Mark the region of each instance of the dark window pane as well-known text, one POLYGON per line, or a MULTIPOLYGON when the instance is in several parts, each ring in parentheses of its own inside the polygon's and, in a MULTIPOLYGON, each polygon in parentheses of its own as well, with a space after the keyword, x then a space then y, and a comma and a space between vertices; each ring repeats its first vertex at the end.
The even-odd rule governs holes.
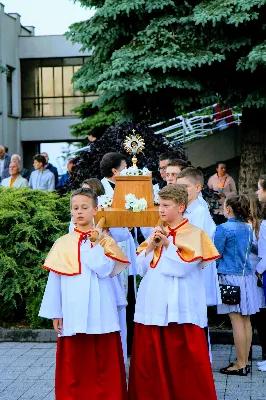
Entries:
POLYGON ((41 113, 41 105, 39 99, 23 99, 22 102, 22 117, 26 118, 27 117, 38 117, 42 116, 41 113))
POLYGON ((63 59, 61 58, 55 58, 53 59, 41 59, 40 61, 42 66, 45 67, 62 66, 63 64, 63 59))
POLYGON ((21 63, 21 86, 22 98, 29 97, 38 97, 40 94, 40 90, 39 69, 38 63, 34 60, 22 60, 21 63))
POLYGON ((63 65, 66 66, 71 66, 82 65, 83 63, 83 58, 81 57, 75 57, 71 58, 64 58, 63 61, 63 65))
POLYGON ((45 98, 41 101, 43 101, 43 115, 44 117, 53 116, 62 116, 63 114, 63 99, 61 98, 45 98))
POLYGON ((64 98, 64 115, 68 116, 72 115, 76 115, 71 112, 71 110, 72 110, 80 105, 84 102, 83 97, 70 97, 68 98, 64 98))

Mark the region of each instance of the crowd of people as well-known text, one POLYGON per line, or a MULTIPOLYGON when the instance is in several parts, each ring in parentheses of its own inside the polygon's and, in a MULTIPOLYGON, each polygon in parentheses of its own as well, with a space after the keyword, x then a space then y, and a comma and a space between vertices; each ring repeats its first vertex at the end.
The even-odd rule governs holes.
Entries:
POLYGON ((7 153, 8 149, 1 145, 0 146, 0 185, 4 187, 15 188, 19 188, 28 187, 32 189, 37 189, 47 191, 52 191, 56 189, 60 189, 67 181, 70 177, 71 171, 73 167, 73 157, 67 159, 67 172, 59 178, 58 171, 56 167, 49 162, 49 155, 45 152, 37 154, 33 157, 33 169, 30 171, 23 167, 21 161, 21 156, 17 154, 10 156, 7 153))
MULTIPOLYGON (((68 398, 84 398, 88 391, 96 398, 134 399, 191 400, 196 392, 198 400, 217 399, 211 369, 211 348, 207 314, 207 307, 216 305, 218 314, 228 314, 231 321, 236 352, 235 362, 221 369, 221 374, 246 376, 250 373, 251 346, 253 328, 257 329, 262 351, 262 360, 258 364, 259 371, 266 371, 266 332, 265 328, 266 258, 266 175, 259 178, 257 192, 238 195, 234 179, 227 174, 225 162, 217 162, 216 172, 208 181, 209 188, 215 191, 218 200, 215 215, 211 216, 208 205, 202 196, 204 177, 202 171, 183 160, 177 159, 174 153, 161 154, 158 161, 161 178, 159 196, 159 213, 162 224, 156 227, 111 228, 105 232, 94 226, 94 217, 97 212, 97 197, 104 194, 113 198, 117 177, 127 165, 127 156, 117 153, 107 153, 101 161, 102 181, 92 177, 83 182, 82 187, 71 194, 71 217, 69 233, 58 240, 47 257, 44 265, 50 272, 39 316, 53 319, 54 328, 59 334, 56 363, 56 399, 61 400, 68 398), (127 391, 124 364, 131 353, 129 384, 127 391), (136 274, 143 277, 136 291, 136 274), (98 236, 95 242, 90 242, 89 237, 96 232, 98 236)), ((29 185, 32 189, 53 190, 56 184, 56 174, 49 168, 48 155, 44 153, 34 157, 34 171, 30 174, 29 185)), ((27 180, 20 174, 22 170, 17 157, 9 160, 9 176, 1 181, 8 187, 22 187, 27 180), (17 178, 22 186, 15 186, 17 178)), ((6 170, 8 161, 0 146, 0 176, 6 170)), ((63 185, 70 176, 63 176, 58 182, 63 185)), ((68 169, 72 169, 70 159, 68 169)))

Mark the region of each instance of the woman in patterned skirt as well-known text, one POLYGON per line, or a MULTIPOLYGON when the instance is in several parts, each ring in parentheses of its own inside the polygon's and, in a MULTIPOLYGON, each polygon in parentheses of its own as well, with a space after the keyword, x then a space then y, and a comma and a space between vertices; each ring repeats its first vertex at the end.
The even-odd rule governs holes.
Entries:
POLYGON ((240 288, 240 303, 235 305, 222 304, 218 306, 218 314, 229 314, 233 330, 234 341, 236 349, 236 363, 232 364, 220 370, 222 374, 246 376, 249 372, 248 359, 252 338, 252 329, 250 320, 250 316, 259 311, 259 305, 254 276, 249 259, 252 243, 253 235, 252 228, 247 224, 250 214, 249 199, 245 196, 234 196, 226 199, 224 205, 224 214, 229 221, 217 227, 214 243, 220 254, 221 258, 217 261, 221 284, 239 286, 240 288))

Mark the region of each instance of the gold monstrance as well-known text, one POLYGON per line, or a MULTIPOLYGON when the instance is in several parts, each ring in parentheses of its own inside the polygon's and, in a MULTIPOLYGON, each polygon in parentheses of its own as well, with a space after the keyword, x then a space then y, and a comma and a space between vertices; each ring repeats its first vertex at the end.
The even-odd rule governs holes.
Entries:
MULTIPOLYGON (((158 225, 158 206, 154 206, 154 201, 152 181, 152 175, 139 175, 137 174, 133 176, 125 175, 116 177, 116 181, 113 199, 112 206, 99 210, 95 218, 96 225, 101 219, 103 227, 123 227, 134 226, 141 227, 154 226, 158 225), (138 198, 145 198, 147 202, 148 208, 140 212, 134 212, 125 208, 125 196, 128 194, 134 194, 138 198)), ((124 142, 124 147, 127 152, 133 155, 132 161, 134 169, 137 169, 137 159, 136 155, 142 152, 145 146, 143 138, 137 134, 135 130, 132 130, 132 135, 127 136, 124 142)))
POLYGON ((133 128, 132 133, 133 131, 133 135, 131 135, 127 136, 124 142, 124 147, 127 152, 133 155, 132 160, 134 170, 135 169, 137 169, 137 159, 136 155, 142 152, 145 146, 145 143, 143 139, 140 135, 136 134, 135 136, 135 132, 136 132, 133 128))

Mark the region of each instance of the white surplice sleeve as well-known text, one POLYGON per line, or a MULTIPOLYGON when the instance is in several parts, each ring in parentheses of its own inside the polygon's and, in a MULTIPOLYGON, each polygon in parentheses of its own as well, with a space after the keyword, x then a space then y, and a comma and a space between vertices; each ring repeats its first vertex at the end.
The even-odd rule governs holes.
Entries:
POLYGON ((145 250, 143 250, 137 257, 137 274, 141 276, 142 277, 145 275, 148 270, 150 266, 150 264, 153 259, 154 252, 153 251, 151 252, 146 256, 145 255, 145 250))
POLYGON ((186 262, 182 260, 179 256, 177 252, 177 248, 174 244, 170 244, 167 249, 162 255, 161 274, 174 277, 180 277, 180 278, 188 276, 190 273, 199 268, 199 260, 191 262, 186 262))
POLYGON ((98 244, 88 252, 86 256, 86 260, 84 260, 84 264, 98 275, 99 278, 104 278, 109 276, 112 272, 114 268, 115 264, 114 260, 113 260, 109 257, 106 256, 104 252, 104 248, 99 244, 98 244))
POLYGON ((256 271, 260 274, 263 274, 266 270, 266 221, 262 221, 260 228, 259 234, 258 245, 258 257, 262 258, 261 259, 258 263, 256 267, 256 271))
POLYGON ((125 241, 129 239, 131 234, 130 233, 128 228, 110 228, 109 230, 111 235, 116 242, 121 242, 125 241))
POLYGON ((50 319, 57 318, 63 318, 62 309, 61 283, 61 275, 50 271, 46 287, 41 306, 38 316, 50 319))

